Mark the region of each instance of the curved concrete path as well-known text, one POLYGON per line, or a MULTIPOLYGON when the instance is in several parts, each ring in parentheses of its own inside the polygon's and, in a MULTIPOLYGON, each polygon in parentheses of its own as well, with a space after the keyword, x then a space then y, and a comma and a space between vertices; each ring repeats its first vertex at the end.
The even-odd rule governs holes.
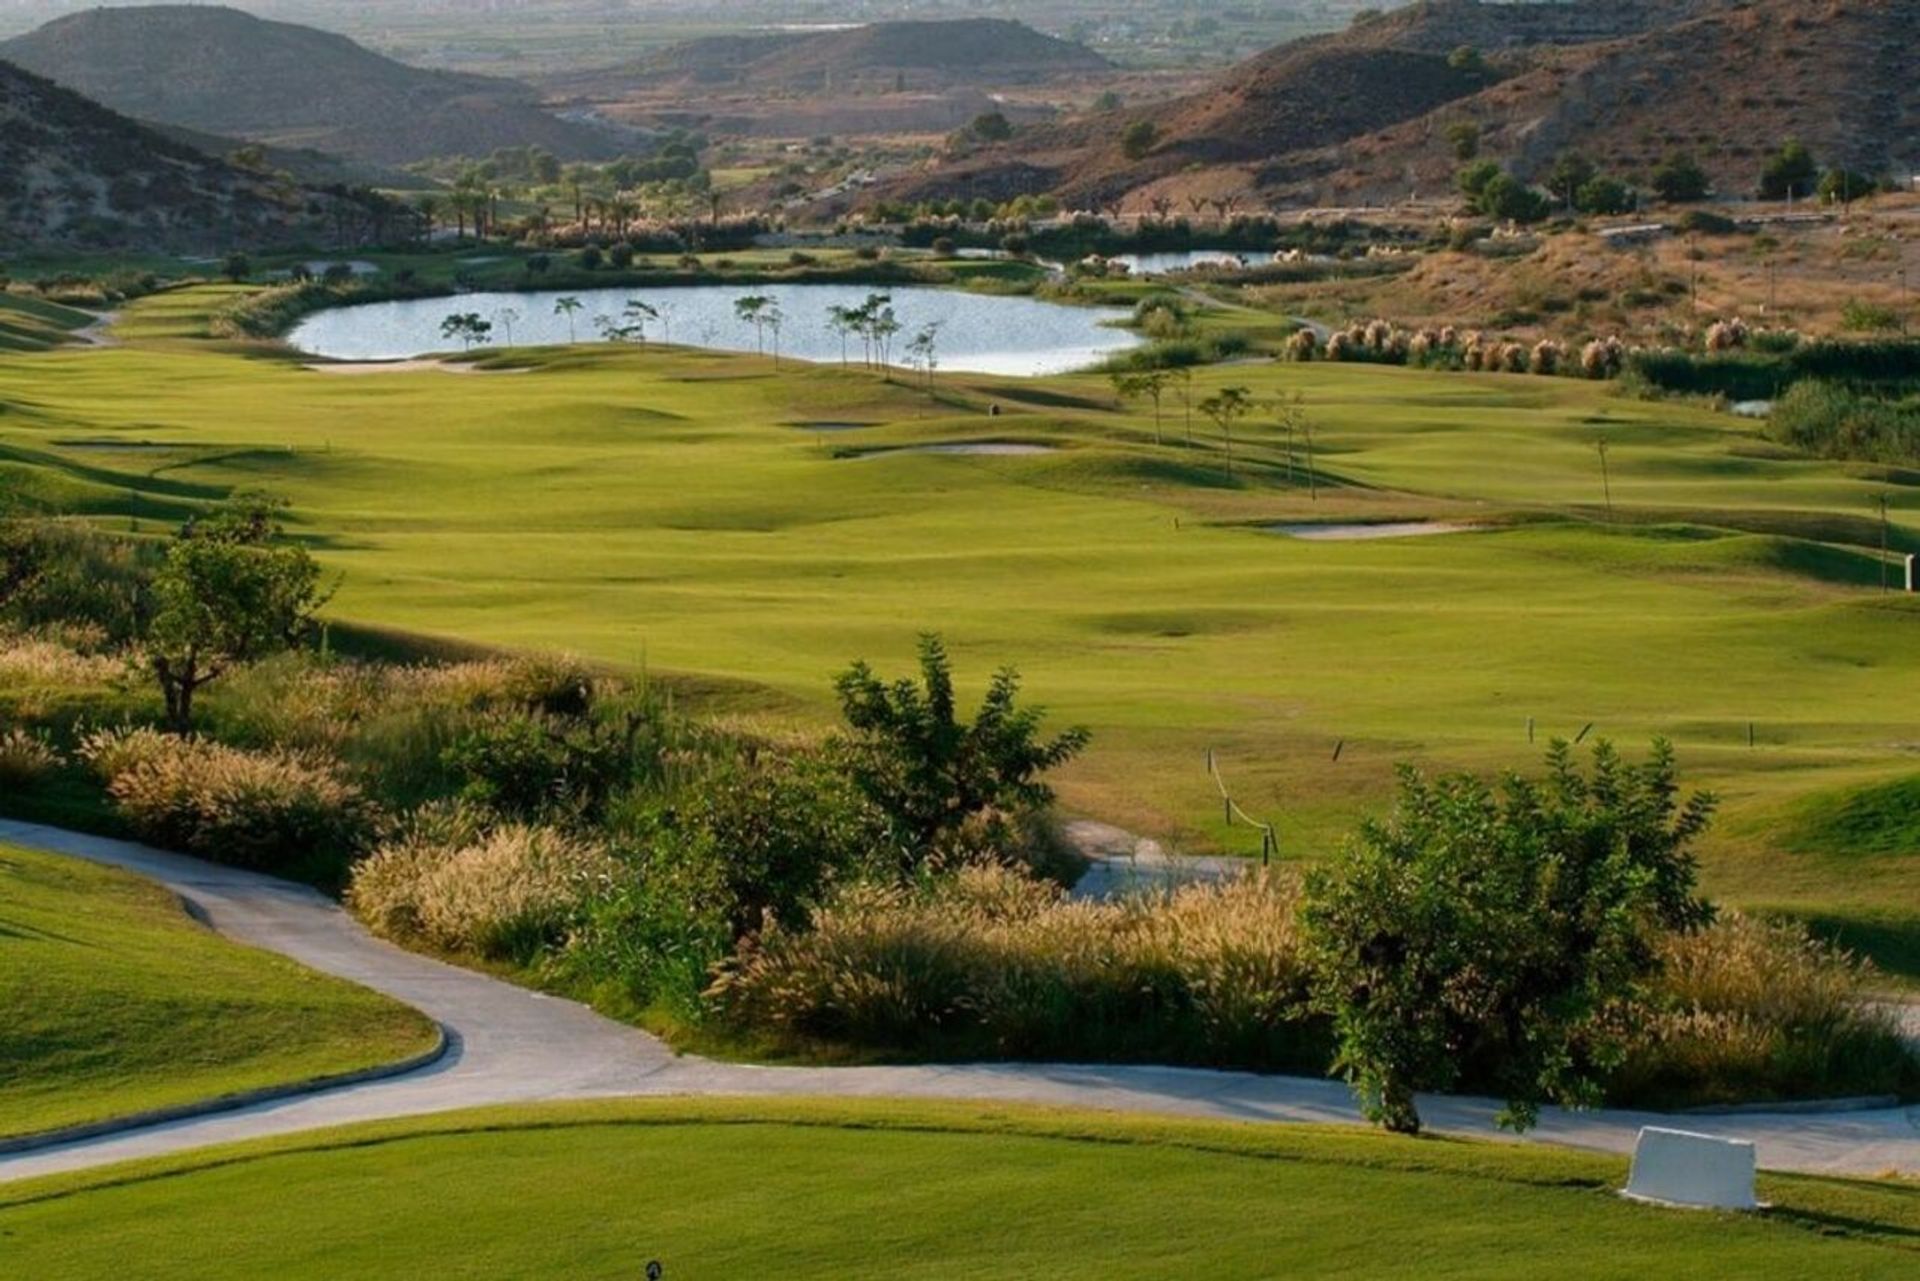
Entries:
MULTIPOLYGON (((407 1001, 447 1028, 452 1046, 441 1060, 416 1072, 0 1158, 0 1181, 349 1122, 511 1102, 676 1094, 890 1096, 1012 1101, 1252 1121, 1356 1122, 1360 1118, 1345 1087, 1325 1080, 1178 1068, 1017 1064, 840 1068, 786 1068, 725 1064, 676 1054, 657 1039, 580 1006, 416 955, 371 937, 334 902, 306 887, 141 846, 25 823, 0 820, 0 841, 118 866, 158 881, 181 895, 220 932, 407 1001)), ((1920 1109, 1889 1108, 1840 1114, 1689 1117, 1681 1125, 1757 1142, 1762 1166, 1855 1174, 1920 1173, 1920 1109)), ((1641 1124, 1674 1122, 1655 1113, 1548 1111, 1529 1139, 1627 1152, 1641 1124)), ((1423 1096, 1421 1114, 1436 1131, 1498 1138, 1492 1100, 1423 1096)))

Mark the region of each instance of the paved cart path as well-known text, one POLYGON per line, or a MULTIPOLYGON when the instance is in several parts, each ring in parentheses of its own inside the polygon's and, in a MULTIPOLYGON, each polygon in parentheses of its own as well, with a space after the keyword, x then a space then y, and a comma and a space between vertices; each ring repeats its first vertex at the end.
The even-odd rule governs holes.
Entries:
MULTIPOLYGON (((586 1007, 404 951, 369 935, 336 903, 306 887, 133 844, 24 823, 0 820, 0 840, 121 867, 167 885, 222 933, 406 1001, 445 1027, 451 1048, 439 1061, 414 1072, 0 1157, 0 1181, 350 1122, 493 1104, 596 1097, 718 1094, 918 1097, 1026 1102, 1247 1121, 1355 1122, 1359 1118, 1346 1087, 1326 1080, 1180 1068, 1019 1064, 805 1068, 734 1065, 680 1055, 642 1031, 603 1018, 586 1007)), ((1830 1114, 1758 1114, 1685 1118, 1682 1126, 1756 1141, 1763 1166, 1857 1174, 1920 1173, 1920 1108, 1890 1108, 1830 1114)), ((1643 1123, 1675 1124, 1674 1118, 1624 1111, 1573 1113, 1550 1109, 1528 1140, 1626 1152, 1643 1123)), ((1423 1096, 1421 1112, 1433 1129, 1496 1138, 1494 1101, 1423 1096)))

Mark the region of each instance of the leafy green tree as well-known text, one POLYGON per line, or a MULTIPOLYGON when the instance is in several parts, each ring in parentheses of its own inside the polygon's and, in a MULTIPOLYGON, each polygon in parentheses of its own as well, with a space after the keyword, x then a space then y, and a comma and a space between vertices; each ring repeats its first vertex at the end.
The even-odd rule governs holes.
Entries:
POLYGON ((1524 224, 1543 221, 1550 213, 1550 202, 1546 197, 1504 171, 1492 178, 1479 193, 1478 208, 1488 216, 1524 224))
POLYGON ((1013 127, 1004 114, 998 111, 990 111, 976 116, 969 125, 969 133, 977 140, 990 143, 1004 141, 1010 139, 1014 133, 1013 127))
POLYGON ((1165 391, 1172 378, 1171 371, 1162 368, 1134 371, 1117 371, 1109 375, 1117 396, 1127 400, 1144 398, 1152 402, 1154 417, 1154 432, 1156 445, 1162 444, 1162 403, 1165 391))
POLYGON ((1849 204, 1854 200, 1864 198, 1873 194, 1878 190, 1879 183, 1872 177, 1840 167, 1828 170, 1821 178, 1817 190, 1818 198, 1825 204, 1849 204))
POLYGON ((190 733, 197 692, 235 666, 284 650, 303 638, 324 600, 318 567, 304 547, 284 542, 275 501, 254 497, 239 500, 208 518, 189 522, 171 545, 151 582, 152 616, 145 633, 146 658, 163 694, 168 726, 179 733, 190 733))
POLYGON ((1608 176, 1598 176, 1584 184, 1576 191, 1574 202, 1576 208, 1584 212, 1605 215, 1617 215, 1632 212, 1637 204, 1635 191, 1623 182, 1608 176))
POLYGON ((489 342, 493 323, 474 312, 450 314, 442 320, 440 331, 443 337, 460 341, 464 350, 470 350, 475 343, 482 344, 489 342))
POLYGON ((1153 150, 1159 139, 1158 127, 1151 121, 1142 119, 1130 123, 1121 135, 1121 149, 1126 158, 1133 161, 1142 159, 1153 150))
POLYGON ((1583 775, 1564 742, 1549 751, 1547 778, 1536 784, 1510 775, 1498 790, 1469 774, 1431 780, 1403 768, 1397 808, 1386 822, 1368 822, 1332 862, 1310 875, 1303 921, 1316 1001, 1334 1020, 1338 1068, 1354 1085, 1368 1117, 1394 1131, 1418 1131, 1415 1091, 1451 1089, 1463 1082, 1499 1091, 1507 1101, 1500 1122, 1518 1130, 1533 1125, 1544 1102, 1592 1106, 1624 1052, 1617 1015, 1655 965, 1654 943, 1664 931, 1698 928, 1710 912, 1694 892, 1696 863, 1688 848, 1709 823, 1714 801, 1703 794, 1679 803, 1671 747, 1657 741, 1648 762, 1628 765, 1605 743, 1594 749, 1591 771, 1583 775))
POLYGON ((1672 151, 1650 175, 1650 186, 1660 199, 1669 203, 1690 203, 1705 199, 1709 189, 1709 180, 1705 171, 1691 155, 1672 151))
POLYGON ((1820 176, 1820 171, 1810 151, 1798 140, 1790 140, 1767 162, 1762 172, 1760 194, 1763 199, 1803 199, 1815 193, 1820 176))
POLYGON ((1480 125, 1473 121, 1457 121, 1447 127, 1446 136, 1456 158, 1463 163, 1473 160, 1479 153, 1482 134, 1480 125))
POLYGON ((1456 186, 1477 208, 1480 198, 1489 185, 1504 172, 1497 162, 1489 159, 1466 165, 1459 170, 1456 176, 1456 186))
POLYGON ((1564 152, 1557 158, 1547 177, 1546 185, 1567 208, 1574 208, 1579 190, 1598 176, 1597 170, 1591 161, 1578 152, 1564 152))
POLYGON ((1486 70, 1485 59, 1479 49, 1470 45, 1461 45, 1452 50, 1448 57, 1448 66, 1454 70, 1473 75, 1483 74, 1486 70))
POLYGON ((893 825, 903 874, 952 852, 971 822, 1039 810, 1054 798, 1040 776, 1074 758, 1088 742, 1088 731, 1076 726, 1049 740, 1040 736, 1042 709, 1018 703, 1019 677, 1012 667, 997 671, 972 723, 959 719, 949 657, 939 636, 925 633, 919 640, 920 679, 884 683, 864 661, 855 663, 835 681, 843 716, 852 733, 852 772, 861 789, 893 825))
POLYGON ((222 263, 221 271, 231 282, 238 283, 249 278, 253 270, 251 259, 245 253, 236 251, 227 255, 222 263))

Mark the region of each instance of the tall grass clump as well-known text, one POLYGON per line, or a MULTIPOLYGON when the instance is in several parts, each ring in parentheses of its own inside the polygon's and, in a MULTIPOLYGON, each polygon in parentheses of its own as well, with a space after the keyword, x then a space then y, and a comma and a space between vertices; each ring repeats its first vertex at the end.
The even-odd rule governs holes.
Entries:
POLYGON ((1908 465, 1920 463, 1920 397, 1897 400, 1864 394, 1836 384, 1812 380, 1796 383, 1775 404, 1767 426, 1770 435, 1794 448, 1823 457, 1908 465))
POLYGON ((278 872, 304 871, 324 879, 337 878, 370 841, 378 814, 359 788, 344 778, 336 760, 318 753, 242 750, 207 740, 172 737, 149 729, 96 731, 83 740, 79 754, 102 779, 115 810, 144 839, 220 862, 278 872))
POLYGON ((1295 940, 1293 887, 1264 877, 1112 902, 1071 902, 1059 887, 1004 867, 978 865, 917 886, 862 884, 847 887, 816 912, 808 930, 773 925, 745 943, 721 971, 708 996, 723 1017, 798 1045, 832 1042, 882 1054, 1177 1061, 1273 1068, 1321 1068, 1326 1052, 1324 1033, 1304 1015, 1305 979, 1295 940))
POLYGON ((15 726, 0 734, 0 786, 22 789, 39 783, 63 764, 63 758, 58 750, 42 736, 15 726))
POLYGON ((489 824, 457 809, 438 808, 419 816, 402 832, 354 866, 346 901, 357 915, 383 936, 491 959, 527 961, 561 940, 591 898, 604 893, 612 882, 616 864, 598 841, 551 827, 520 823, 489 824))
POLYGON ((1871 969, 1844 952, 1810 937, 1802 926, 1728 912, 1700 931, 1667 935, 1659 946, 1659 970, 1642 1000, 1630 1009, 1629 1053, 1610 1086, 1609 1098, 1645 1105, 1723 1103, 1754 1100, 1912 1093, 1920 1084, 1920 1065, 1904 1044, 1893 1017, 1866 999, 1874 981, 1871 969))

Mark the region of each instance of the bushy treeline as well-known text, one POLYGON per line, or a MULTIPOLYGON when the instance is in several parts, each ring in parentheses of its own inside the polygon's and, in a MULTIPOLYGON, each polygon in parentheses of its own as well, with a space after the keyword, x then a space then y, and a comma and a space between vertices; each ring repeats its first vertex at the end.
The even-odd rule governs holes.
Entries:
POLYGON ((1697 353, 1676 348, 1650 349, 1633 354, 1628 366, 1649 385, 1666 392, 1727 397, 1732 400, 1771 400, 1781 397, 1795 384, 1807 379, 1836 384, 1879 395, 1920 392, 1920 339, 1888 338, 1873 340, 1822 339, 1780 345, 1774 348, 1731 347, 1697 353))
POLYGON ((1903 465, 1920 465, 1920 394, 1899 399, 1877 397, 1825 381, 1797 381, 1774 405, 1768 421, 1768 432, 1778 440, 1797 449, 1823 457, 1903 465))

